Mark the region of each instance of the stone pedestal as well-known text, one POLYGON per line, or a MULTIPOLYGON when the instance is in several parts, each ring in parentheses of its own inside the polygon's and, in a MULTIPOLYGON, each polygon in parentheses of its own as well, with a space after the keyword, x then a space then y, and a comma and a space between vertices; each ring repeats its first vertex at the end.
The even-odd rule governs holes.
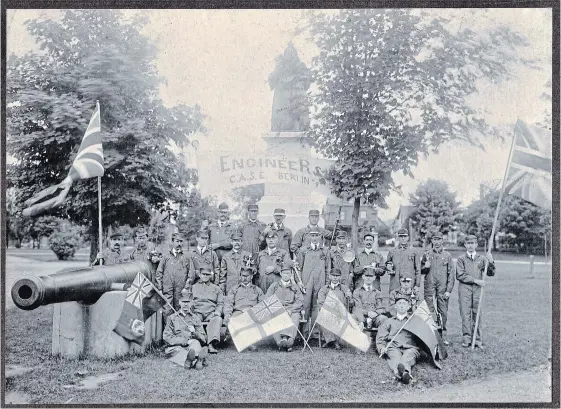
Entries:
POLYGON ((103 294, 96 303, 89 305, 73 302, 56 303, 54 307, 52 345, 52 354, 66 358, 75 359, 82 355, 105 359, 118 357, 130 353, 143 353, 147 345, 155 341, 160 341, 162 332, 161 318, 161 311, 153 315, 146 323, 146 333, 144 345, 140 346, 124 339, 113 331, 117 321, 120 316, 127 291, 112 291, 103 294))

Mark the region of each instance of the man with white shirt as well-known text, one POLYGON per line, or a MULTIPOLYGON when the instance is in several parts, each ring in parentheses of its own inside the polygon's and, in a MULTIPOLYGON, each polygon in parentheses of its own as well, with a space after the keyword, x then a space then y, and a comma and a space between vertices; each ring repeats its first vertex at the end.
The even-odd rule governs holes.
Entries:
MULTIPOLYGON (((476 252, 477 242, 477 237, 473 235, 468 235, 465 240, 466 253, 458 257, 456 264, 456 277, 459 283, 458 289, 460 313, 462 321, 462 347, 469 347, 472 339, 482 286, 486 284, 483 276, 486 262, 488 262, 487 276, 494 276, 495 272, 495 266, 491 252, 484 256, 476 252)), ((475 347, 484 349, 481 336, 482 311, 480 311, 480 316, 475 343, 475 347)))
POLYGON ((385 261, 383 256, 374 250, 374 235, 368 232, 363 237, 364 249, 356 255, 353 265, 353 270, 354 288, 360 288, 363 284, 363 279, 362 275, 365 267, 370 266, 373 270, 376 277, 374 281, 374 285, 377 290, 381 290, 380 281, 380 277, 384 275, 386 271, 385 266, 385 261))
POLYGON ((207 229, 202 229, 197 232, 196 236, 197 246, 187 254, 191 260, 190 271, 187 285, 193 285, 199 278, 197 274, 202 266, 208 266, 212 269, 213 275, 210 281, 223 288, 225 283, 221 282, 220 271, 220 264, 216 252, 210 248, 208 244, 209 237, 209 233, 207 229))
POLYGON ((289 228, 284 225, 284 221, 286 216, 285 210, 280 208, 275 209, 273 214, 274 218, 273 222, 269 224, 269 228, 273 230, 277 231, 278 237, 278 242, 277 244, 280 249, 283 249, 290 253, 290 251, 292 240, 292 232, 289 228))
POLYGON ((229 207, 227 203, 223 202, 218 206, 218 219, 214 222, 208 225, 208 227, 210 238, 210 246, 217 254, 220 263, 225 253, 232 249, 231 235, 234 229, 233 225, 229 219, 229 207))
POLYGON ((290 258, 287 250, 282 249, 277 247, 278 237, 277 231, 267 228, 264 232, 267 244, 267 248, 259 252, 256 263, 259 276, 258 277, 258 285, 265 293, 271 284, 279 280, 282 268, 286 263, 290 261, 290 258))
POLYGON ((267 225, 258 219, 259 209, 258 204, 249 204, 247 207, 247 219, 242 222, 238 227, 242 234, 242 243, 243 241, 242 249, 251 253, 254 260, 257 260, 257 257, 260 250, 264 248, 263 246, 265 239, 263 233, 267 225))
POLYGON ((228 294, 232 288, 239 284, 240 276, 242 267, 253 267, 254 261, 250 253, 242 249, 242 234, 238 231, 234 231, 231 235, 232 250, 224 254, 220 263, 220 278, 219 283, 225 294, 228 294))
POLYGON ((411 369, 416 363, 420 355, 421 349, 418 343, 416 336, 406 330, 402 329, 408 318, 408 312, 410 305, 408 298, 404 295, 398 295, 396 303, 396 316, 386 319, 378 328, 376 339, 376 346, 378 351, 381 356, 386 358, 389 366, 397 378, 405 384, 411 383, 411 369))
POLYGON ((311 236, 310 234, 312 229, 319 231, 321 238, 320 242, 323 246, 325 240, 330 240, 332 236, 332 232, 320 227, 318 224, 320 218, 320 214, 319 210, 313 209, 309 211, 309 225, 300 229, 296 232, 292 241, 291 247, 291 251, 294 255, 303 248, 307 247, 311 242, 311 236))

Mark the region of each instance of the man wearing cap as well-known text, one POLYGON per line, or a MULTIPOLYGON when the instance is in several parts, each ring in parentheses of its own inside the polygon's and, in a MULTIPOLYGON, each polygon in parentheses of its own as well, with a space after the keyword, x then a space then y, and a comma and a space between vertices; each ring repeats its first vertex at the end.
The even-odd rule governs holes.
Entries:
MULTIPOLYGON (((341 283, 341 271, 336 268, 332 268, 329 274, 329 283, 322 287, 318 293, 318 297, 317 301, 318 305, 318 309, 321 309, 326 299, 329 292, 333 291, 336 296, 345 306, 347 310, 350 310, 354 304, 351 291, 346 285, 341 283)), ((341 350, 340 338, 331 332, 323 328, 322 330, 325 341, 321 348, 326 348, 334 344, 336 350, 341 350)))
POLYGON ((413 279, 414 290, 418 296, 421 282, 420 266, 420 256, 417 250, 413 248, 409 245, 409 235, 407 229, 398 229, 398 246, 395 248, 389 251, 386 264, 386 268, 390 277, 390 285, 389 290, 391 291, 400 287, 400 278, 404 276, 413 279))
POLYGON ((327 283, 327 274, 331 269, 331 256, 329 250, 322 245, 321 230, 317 227, 311 227, 308 233, 310 240, 310 244, 301 248, 296 257, 297 268, 300 268, 302 281, 306 291, 304 298, 304 309, 306 319, 312 318, 311 322, 313 326, 317 313, 317 298, 319 290, 327 283))
POLYGON ((293 281, 292 276, 292 270, 289 262, 281 271, 281 279, 273 283, 269 288, 264 298, 271 297, 274 293, 293 320, 294 325, 273 335, 275 342, 280 350, 284 349, 288 352, 292 352, 303 305, 303 297, 302 293, 298 287, 293 281))
POLYGON ((153 265, 150 259, 150 253, 155 250, 155 246, 148 241, 148 235, 146 230, 143 226, 139 226, 141 227, 136 228, 134 233, 135 239, 135 249, 131 252, 130 257, 131 260, 135 260, 148 262, 152 268, 151 272, 151 276, 146 278, 152 281, 156 270, 158 265, 153 265))
POLYGON ((224 303, 224 296, 221 289, 210 281, 213 273, 212 267, 207 265, 201 265, 199 268, 199 279, 190 287, 186 289, 189 295, 189 298, 193 306, 192 307, 193 314, 198 316, 204 322, 208 322, 206 329, 206 334, 208 342, 209 353, 217 353, 216 346, 220 341, 220 329, 222 325, 222 315, 224 303))
POLYGON ((413 290, 413 283, 411 278, 407 277, 400 277, 400 288, 390 291, 389 296, 389 311, 390 315, 395 316, 395 306, 398 296, 406 296, 411 305, 411 313, 415 310, 417 303, 417 294, 413 290))
POLYGON ((213 272, 212 281, 217 285, 224 287, 225 283, 225 277, 220 277, 220 262, 218 261, 218 257, 215 251, 210 248, 208 244, 209 237, 209 233, 207 229, 202 229, 196 232, 196 238, 197 246, 187 254, 191 261, 190 272, 188 279, 188 285, 193 284, 198 278, 197 273, 202 265, 210 266, 213 272))
POLYGON ((332 267, 341 270, 341 283, 347 286, 352 291, 354 290, 353 273, 353 266, 352 262, 348 262, 344 260, 345 253, 349 250, 347 245, 348 241, 347 234, 345 230, 339 230, 336 235, 336 245, 330 250, 332 267))
MULTIPOLYGON (((477 242, 477 237, 473 235, 468 235, 465 240, 466 253, 458 257, 456 264, 456 277, 459 283, 458 289, 460 313, 462 321, 462 336, 463 338, 462 347, 469 347, 472 341, 473 334, 481 290, 485 283, 484 277, 485 265, 488 261, 487 276, 495 276, 495 267, 493 258, 490 252, 485 256, 481 255, 476 252, 477 242)), ((480 318, 478 324, 475 346, 484 349, 481 336, 482 311, 480 311, 480 318)))
POLYGON ((260 249, 264 248, 265 240, 263 233, 266 227, 266 224, 258 220, 259 208, 257 204, 251 204, 247 206, 247 212, 248 218, 240 224, 239 229, 242 234, 242 249, 252 254, 253 260, 256 260, 260 249))
POLYGON ((218 257, 219 262, 221 261, 223 256, 230 250, 232 249, 231 236, 234 229, 233 225, 229 220, 229 207, 227 203, 223 202, 218 206, 218 219, 214 222, 210 223, 207 228, 209 231, 210 240, 211 246, 210 244, 211 249, 215 251, 218 257))
POLYGON ((381 290, 380 279, 385 273, 384 257, 379 253, 374 250, 374 235, 368 232, 363 235, 364 248, 357 254, 353 264, 353 268, 354 288, 360 288, 363 284, 363 280, 362 275, 364 271, 365 267, 367 267, 373 270, 376 277, 374 281, 374 285, 377 290, 381 290))
POLYGON ((309 225, 305 227, 298 230, 294 236, 291 246, 291 251, 293 254, 297 253, 300 249, 305 247, 309 245, 311 241, 310 233, 312 228, 318 231, 321 237, 320 243, 323 245, 325 239, 330 240, 332 233, 325 229, 318 226, 320 215, 319 210, 309 210, 309 225))
POLYGON ((420 356, 421 348, 415 336, 410 332, 402 329, 409 316, 408 312, 410 304, 406 296, 402 295, 398 295, 396 302, 396 316, 386 319, 378 328, 376 339, 376 347, 381 356, 386 359, 390 368, 398 379, 407 385, 411 380, 411 370, 420 356))
POLYGON ((258 283, 263 292, 266 292, 269 286, 280 279, 281 270, 284 264, 291 260, 287 250, 282 249, 277 247, 278 237, 277 230, 274 230, 267 227, 264 232, 267 244, 267 248, 259 252, 257 260, 258 283))
MULTIPOLYGON (((241 314, 258 304, 264 297, 264 293, 261 288, 253 284, 252 281, 254 271, 253 267, 244 265, 241 268, 239 283, 232 287, 227 294, 224 305, 224 326, 227 326, 231 318, 241 314)), ((255 351, 256 347, 252 345, 249 350, 255 351)))
MULTIPOLYGON (((164 256, 160 262, 156 271, 155 285, 162 293, 170 305, 178 312, 180 305, 179 300, 181 296, 181 291, 185 286, 190 269, 190 260, 183 252, 182 245, 184 240, 182 234, 178 233, 172 233, 171 248, 169 253, 164 256)), ((167 304, 164 308, 164 315, 169 316, 173 311, 167 304)))
POLYGON ((441 318, 441 324, 443 343, 448 346, 447 333, 447 325, 448 301, 455 282, 453 261, 451 254, 443 249, 443 238, 441 232, 436 232, 431 238, 432 248, 425 252, 421 258, 421 274, 424 275, 424 298, 437 323, 438 321, 436 312, 437 311, 441 318), (436 311, 435 311, 435 301, 436 299, 436 311))
POLYGON ((252 254, 242 249, 242 233, 236 230, 231 233, 232 250, 223 255, 220 265, 220 277, 219 284, 227 295, 231 289, 239 284, 240 274, 242 267, 254 267, 254 261, 252 258, 252 254))
POLYGON ((374 285, 375 277, 374 269, 365 267, 363 274, 363 284, 354 290, 353 295, 354 306, 353 311, 353 315, 362 328, 377 328, 387 317, 385 316, 386 310, 383 305, 383 297, 381 291, 374 285))
POLYGON ((274 209, 274 221, 268 225, 269 228, 276 231, 278 236, 278 241, 277 245, 280 249, 284 249, 288 252, 290 252, 292 241, 292 232, 289 228, 284 225, 284 220, 286 216, 285 210, 281 208, 274 209))
POLYGON ((130 260, 130 255, 126 254, 124 250, 124 241, 122 233, 113 233, 110 237, 110 244, 109 249, 104 249, 103 252, 97 254, 95 259, 92 265, 109 265, 120 264, 126 262, 130 260))

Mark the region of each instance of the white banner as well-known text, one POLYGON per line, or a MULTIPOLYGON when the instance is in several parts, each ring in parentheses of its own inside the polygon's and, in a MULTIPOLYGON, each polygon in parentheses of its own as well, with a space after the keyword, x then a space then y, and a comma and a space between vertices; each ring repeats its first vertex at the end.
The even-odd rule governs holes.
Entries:
POLYGON ((331 165, 331 161, 300 156, 264 156, 256 154, 242 154, 222 152, 207 156, 199 155, 198 159, 199 181, 202 196, 219 195, 225 191, 238 187, 261 183, 288 184, 296 185, 300 187, 308 187, 312 190, 321 190, 329 193, 329 188, 325 176, 331 165))

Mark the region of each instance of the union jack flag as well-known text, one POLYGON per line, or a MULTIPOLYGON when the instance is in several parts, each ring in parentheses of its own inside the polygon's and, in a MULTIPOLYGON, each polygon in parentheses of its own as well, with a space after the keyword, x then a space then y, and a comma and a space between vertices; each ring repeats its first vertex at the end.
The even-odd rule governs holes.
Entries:
POLYGON ((130 303, 134 306, 140 309, 142 308, 142 302, 144 298, 146 298, 154 287, 150 281, 142 274, 138 273, 129 289, 125 300, 130 303))
POLYGON ((551 209, 552 199, 552 135, 549 130, 524 123, 522 120, 518 120, 515 126, 514 146, 505 184, 505 192, 512 194, 543 208, 551 209))

